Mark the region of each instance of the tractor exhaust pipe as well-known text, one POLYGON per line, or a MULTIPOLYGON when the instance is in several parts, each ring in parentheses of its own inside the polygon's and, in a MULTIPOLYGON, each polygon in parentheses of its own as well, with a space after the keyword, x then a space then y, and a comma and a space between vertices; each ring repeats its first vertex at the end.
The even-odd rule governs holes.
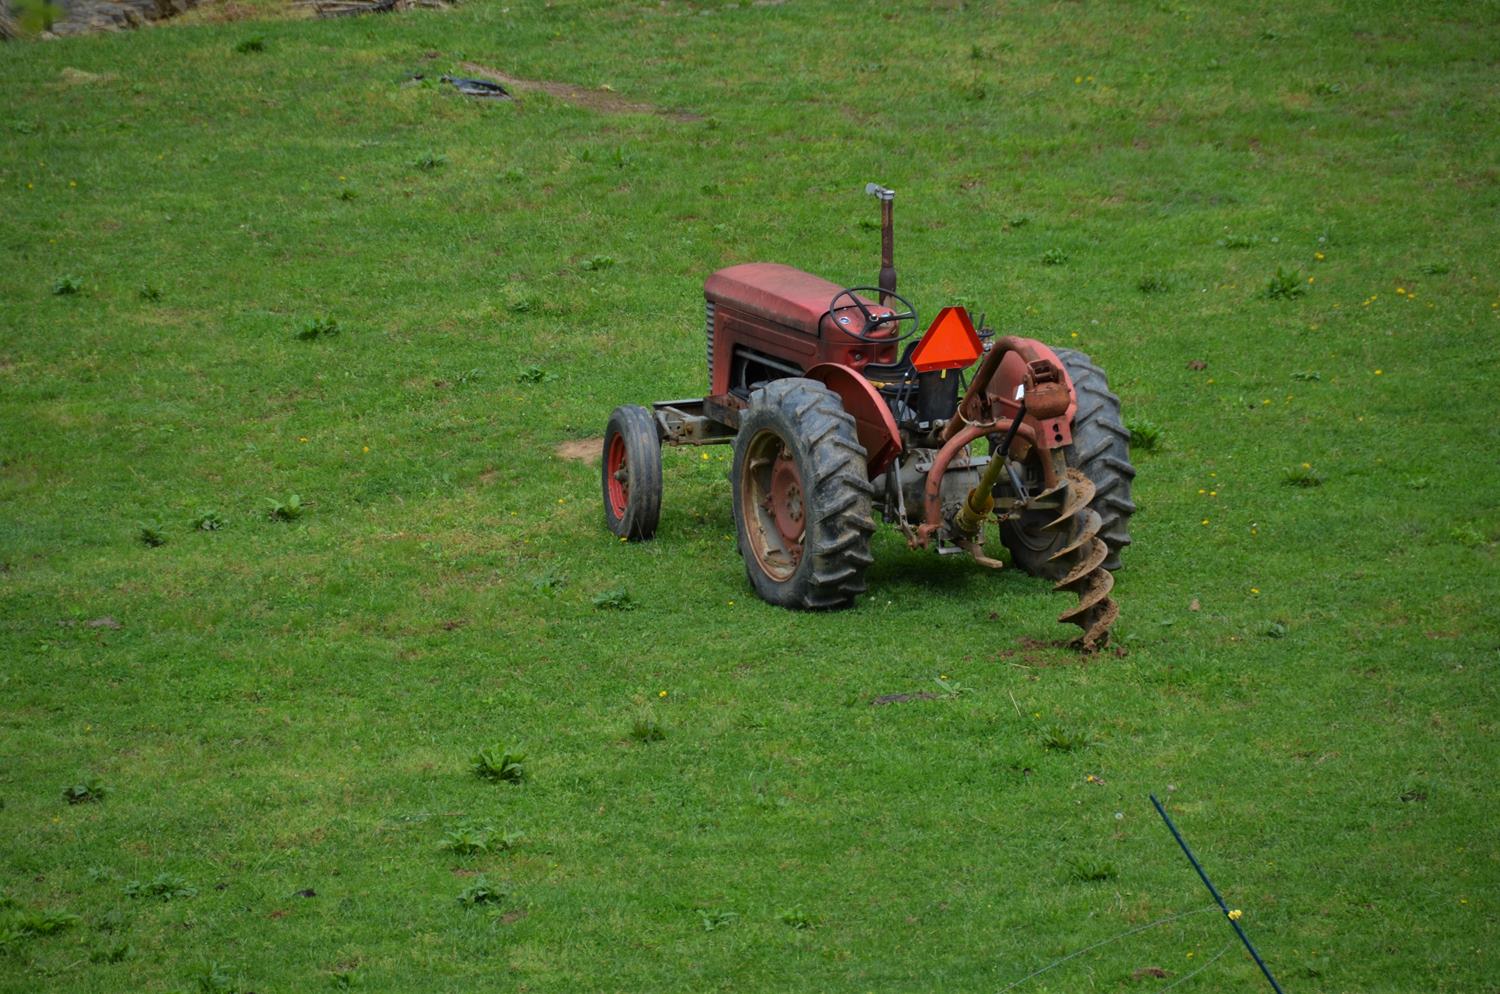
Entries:
POLYGON ((876 196, 881 205, 881 231, 882 235, 881 264, 878 280, 878 285, 881 291, 880 304, 887 304, 886 295, 895 293, 897 289, 897 277, 893 257, 893 203, 896 192, 872 182, 867 184, 865 190, 867 194, 876 196))

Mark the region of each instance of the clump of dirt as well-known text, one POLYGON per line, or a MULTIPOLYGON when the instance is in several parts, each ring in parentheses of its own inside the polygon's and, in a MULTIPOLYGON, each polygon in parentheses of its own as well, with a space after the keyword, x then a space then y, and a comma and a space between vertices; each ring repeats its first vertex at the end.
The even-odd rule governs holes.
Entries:
POLYGON ((565 459, 581 462, 597 462, 601 457, 603 438, 586 438, 580 439, 567 440, 556 446, 555 451, 558 456, 565 459))
POLYGON ((553 81, 525 80, 484 65, 472 62, 464 62, 460 65, 465 71, 500 83, 515 92, 541 92, 578 106, 608 114, 640 113, 657 115, 684 122, 700 121, 702 116, 686 112, 662 109, 648 103, 628 100, 608 89, 592 89, 575 84, 553 81))

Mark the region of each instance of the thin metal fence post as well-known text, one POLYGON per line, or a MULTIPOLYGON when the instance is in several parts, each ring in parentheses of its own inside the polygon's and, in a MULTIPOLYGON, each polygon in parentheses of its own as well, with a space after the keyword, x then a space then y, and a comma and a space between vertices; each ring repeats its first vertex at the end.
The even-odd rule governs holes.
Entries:
POLYGON ((1285 994, 1237 920, 1238 915, 1232 914, 1203 868, 1156 796, 1152 794, 1149 798, 1189 861, 1255 962, 1276 994, 1285 994))

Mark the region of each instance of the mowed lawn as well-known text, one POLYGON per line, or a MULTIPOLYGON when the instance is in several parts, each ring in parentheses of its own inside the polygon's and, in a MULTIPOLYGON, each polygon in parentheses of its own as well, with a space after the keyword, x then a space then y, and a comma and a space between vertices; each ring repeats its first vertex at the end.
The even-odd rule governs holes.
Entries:
POLYGON ((1499 991, 1500 838, 1496 829, 1500 369, 1500 9, 1493 3, 639 3, 473 0, 450 10, 328 20, 228 21, 0 48, 0 991, 997 991, 1068 954, 1168 916, 1192 913, 1064 962, 1017 991, 1268 991, 1147 800, 1160 795, 1289 992, 1499 991), (1138 435, 1135 536, 1115 588, 1122 612, 1112 650, 1082 658, 1061 647, 1066 598, 1021 573, 908 550, 893 530, 878 532, 869 594, 847 612, 795 615, 755 601, 734 548, 726 449, 667 451, 665 513, 655 542, 619 543, 602 526, 596 466, 557 449, 599 436, 614 405, 703 394, 702 280, 721 265, 780 260, 850 285, 875 282, 879 238, 868 180, 895 187, 900 286, 926 314, 962 302, 998 329, 1085 351, 1106 368, 1138 435), (494 71, 535 84, 510 101, 471 100, 439 80, 494 71), (474 775, 479 750, 521 753, 519 782, 474 775))

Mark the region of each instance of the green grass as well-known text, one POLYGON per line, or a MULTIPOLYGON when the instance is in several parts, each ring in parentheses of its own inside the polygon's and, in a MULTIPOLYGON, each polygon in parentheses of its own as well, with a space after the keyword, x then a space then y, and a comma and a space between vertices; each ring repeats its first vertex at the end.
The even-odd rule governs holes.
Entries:
MULTIPOLYGON (((382 17, 210 24, 0 47, 0 991, 997 990, 1055 958, 1138 924, 1208 902, 1145 797, 1160 794, 1290 991, 1496 991, 1496 600, 1500 155, 1495 4, 917 4, 896 6, 507 2, 382 17), (701 280, 734 261, 781 260, 847 283, 872 283, 879 258, 866 180, 896 188, 900 287, 928 314, 963 300, 998 328, 1085 350, 1109 370, 1128 417, 1164 443, 1138 454, 1136 539, 1117 584, 1124 655, 1079 659, 1051 646, 1065 599, 1023 575, 915 553, 881 531, 868 596, 844 614, 787 614, 752 598, 733 548, 725 453, 668 452, 666 510, 656 542, 623 545, 602 528, 595 468, 554 454, 559 442, 598 436, 613 405, 703 393, 701 280), (472 102, 435 81, 469 61, 675 113, 605 112, 534 91, 516 103, 472 102), (525 780, 489 783, 470 772, 476 753, 525 743, 525 780)), ((1200 914, 1077 959, 1025 986, 1030 991, 1151 989, 1131 973, 1154 965, 1179 978, 1230 938, 1224 923, 1200 914)), ((1179 990, 1259 990, 1253 965, 1234 952, 1179 990)))

